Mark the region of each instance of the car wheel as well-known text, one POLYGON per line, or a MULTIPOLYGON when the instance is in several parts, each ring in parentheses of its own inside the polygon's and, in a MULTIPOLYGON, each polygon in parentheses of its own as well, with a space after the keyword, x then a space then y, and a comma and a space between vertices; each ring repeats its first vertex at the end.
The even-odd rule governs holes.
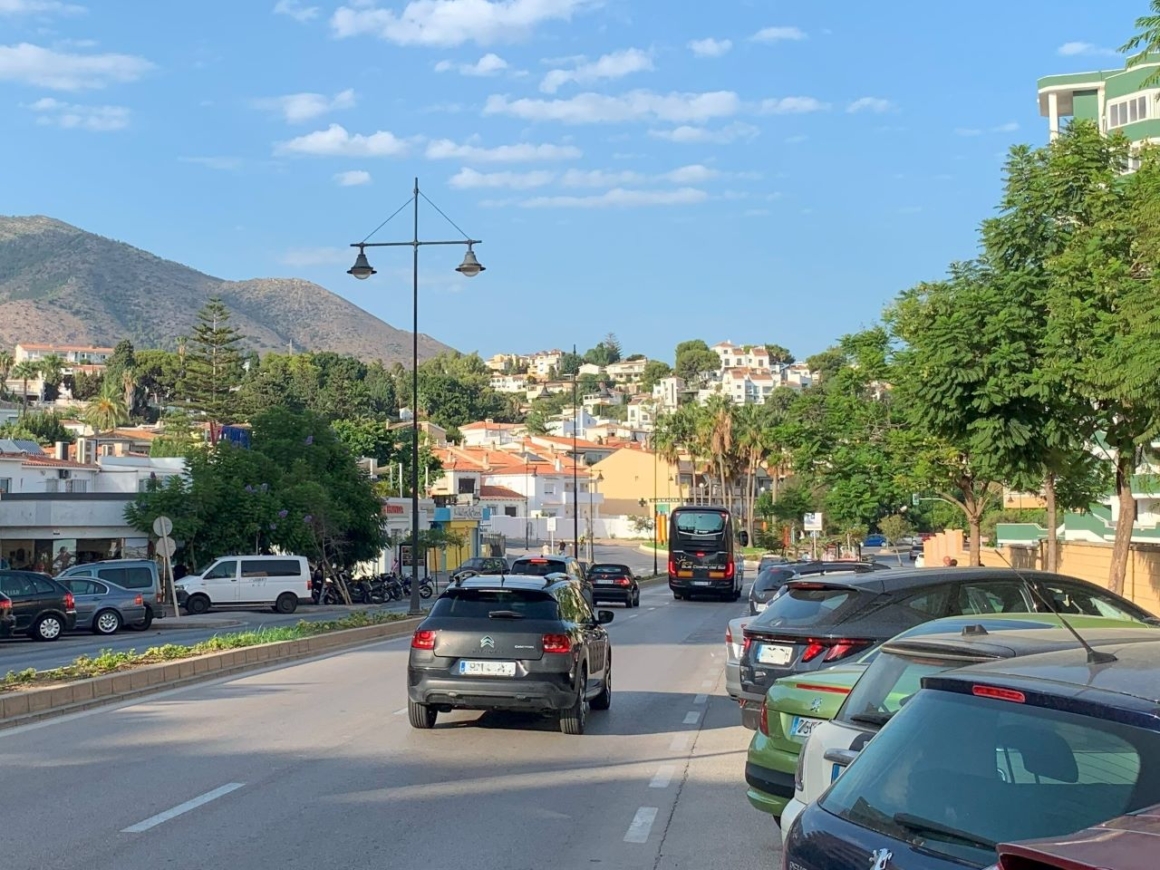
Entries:
POLYGON ((563 733, 571 735, 581 735, 585 732, 588 703, 585 697, 585 688, 587 684, 587 672, 581 672, 580 684, 575 701, 571 707, 561 712, 560 717, 560 729, 563 733))
POLYGON ((673 595, 673 596, 675 600, 682 600, 683 596, 682 594, 674 590, 673 595))
POLYGON ((122 626, 122 618, 116 610, 108 609, 100 612, 93 618, 92 629, 95 634, 104 635, 114 635, 122 626))
POLYGON ((141 631, 149 629, 154 619, 154 610, 150 607, 146 607, 146 612, 144 620, 142 622, 129 626, 132 630, 141 631))
POLYGON ((292 614, 298 608, 298 598, 296 594, 289 592, 284 592, 276 599, 275 609, 278 613, 287 614, 292 614))
POLYGON ((33 630, 33 638, 40 641, 55 641, 60 637, 65 627, 59 617, 49 614, 39 618, 34 625, 33 630))
POLYGON ((639 589, 634 593, 633 603, 633 607, 640 607, 640 594, 639 589))
POLYGON ((416 729, 427 730, 431 729, 435 726, 438 716, 438 712, 437 708, 408 700, 408 717, 411 726, 416 729))
POLYGON ((191 614, 204 614, 210 609, 211 603, 209 598, 204 595, 199 594, 191 596, 187 601, 186 606, 187 611, 191 614))
POLYGON ((612 661, 610 655, 605 675, 604 687, 599 695, 594 698, 591 703, 592 709, 602 711, 610 709, 612 697, 612 661))

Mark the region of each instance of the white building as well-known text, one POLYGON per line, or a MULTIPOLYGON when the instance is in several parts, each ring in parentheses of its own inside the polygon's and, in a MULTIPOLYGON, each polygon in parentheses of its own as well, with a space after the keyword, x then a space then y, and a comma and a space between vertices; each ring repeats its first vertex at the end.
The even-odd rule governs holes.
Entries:
POLYGON ((522 424, 504 423, 495 423, 492 419, 463 425, 460 430, 465 447, 479 447, 484 446, 495 447, 513 443, 526 431, 522 424))
POLYGON ((521 393, 527 391, 529 384, 529 376, 526 374, 514 374, 506 375, 499 374, 491 376, 490 385, 493 390, 503 393, 521 393))
POLYGON ((549 434, 561 437, 571 437, 575 434, 579 438, 587 438, 587 429, 597 423, 597 418, 584 409, 564 408, 562 413, 551 418, 545 424, 549 434))
POLYGON ((681 394, 686 391, 686 382, 680 377, 673 375, 668 377, 660 379, 653 388, 653 396, 657 401, 659 407, 667 411, 675 410, 678 406, 681 394))
POLYGON ((658 401, 654 398, 641 396, 636 396, 630 402, 627 409, 627 425, 630 429, 646 432, 652 432, 655 428, 658 401))
POLYGON ((800 389, 811 386, 817 381, 817 375, 809 370, 808 366, 804 363, 796 363, 782 367, 780 374, 780 381, 782 385, 797 389, 800 389))
POLYGON ((772 366, 768 352, 763 345, 749 345, 737 346, 727 341, 714 345, 711 349, 720 357, 722 370, 741 368, 768 372, 772 366))
POLYGON ((529 359, 529 372, 541 379, 549 377, 551 373, 558 372, 564 355, 562 351, 556 350, 536 352, 529 359))
POLYGON ((633 360, 626 360, 610 364, 604 368, 609 377, 617 383, 626 384, 635 383, 639 381, 648 362, 646 358, 641 357, 633 360))

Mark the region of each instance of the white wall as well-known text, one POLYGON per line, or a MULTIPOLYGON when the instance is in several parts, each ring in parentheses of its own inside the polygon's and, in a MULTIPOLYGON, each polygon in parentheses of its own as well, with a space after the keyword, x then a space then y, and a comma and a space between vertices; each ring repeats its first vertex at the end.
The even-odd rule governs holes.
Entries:
MULTIPOLYGON (((530 530, 530 539, 533 544, 549 541, 548 518, 503 517, 493 514, 487 532, 503 534, 511 545, 520 546, 530 530)), ((599 517, 593 521, 593 535, 599 539, 625 539, 652 540, 652 531, 636 532, 627 516, 599 517)), ((556 517, 556 533, 550 538, 571 540, 573 533, 573 523, 570 517, 556 517)), ((579 527, 581 536, 586 536, 588 527, 586 514, 581 512, 579 527)))

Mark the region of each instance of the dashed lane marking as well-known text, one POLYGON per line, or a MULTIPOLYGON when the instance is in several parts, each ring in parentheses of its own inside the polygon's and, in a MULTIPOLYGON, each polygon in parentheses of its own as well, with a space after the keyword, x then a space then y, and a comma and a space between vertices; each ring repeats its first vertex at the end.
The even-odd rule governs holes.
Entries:
POLYGON ((707 703, 708 695, 706 694, 697 694, 694 699, 694 703, 699 705, 707 703))
POLYGON ((629 843, 642 844, 646 843, 658 813, 658 809, 654 807, 640 807, 635 814, 624 838, 625 842, 629 843))
POLYGON ((122 830, 121 833, 142 833, 211 802, 243 787, 244 783, 228 783, 220 787, 183 803, 122 830))
POLYGON ((699 711, 689 711, 684 718, 684 724, 690 725, 694 725, 698 723, 701 715, 699 711))
POLYGON ((668 787, 675 772, 675 767, 671 765, 664 765, 659 768, 650 782, 650 788, 659 789, 663 789, 668 787))

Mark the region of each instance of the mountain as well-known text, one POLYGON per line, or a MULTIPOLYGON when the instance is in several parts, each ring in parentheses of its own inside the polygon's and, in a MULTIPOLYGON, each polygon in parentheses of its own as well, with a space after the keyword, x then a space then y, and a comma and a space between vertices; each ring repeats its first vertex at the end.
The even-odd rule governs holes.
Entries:
MULTIPOLYGON (((213 296, 220 296, 231 311, 233 324, 246 338, 246 345, 259 351, 288 349, 332 352, 408 365, 411 358, 411 333, 395 328, 319 285, 304 280, 266 278, 235 282, 221 280, 117 241, 110 240, 47 217, 0 217, 0 345, 12 346, 19 342, 112 346, 127 337, 138 347, 174 347, 179 336, 190 334, 200 307, 213 296)), ((419 352, 422 360, 451 348, 420 333, 419 352)))

